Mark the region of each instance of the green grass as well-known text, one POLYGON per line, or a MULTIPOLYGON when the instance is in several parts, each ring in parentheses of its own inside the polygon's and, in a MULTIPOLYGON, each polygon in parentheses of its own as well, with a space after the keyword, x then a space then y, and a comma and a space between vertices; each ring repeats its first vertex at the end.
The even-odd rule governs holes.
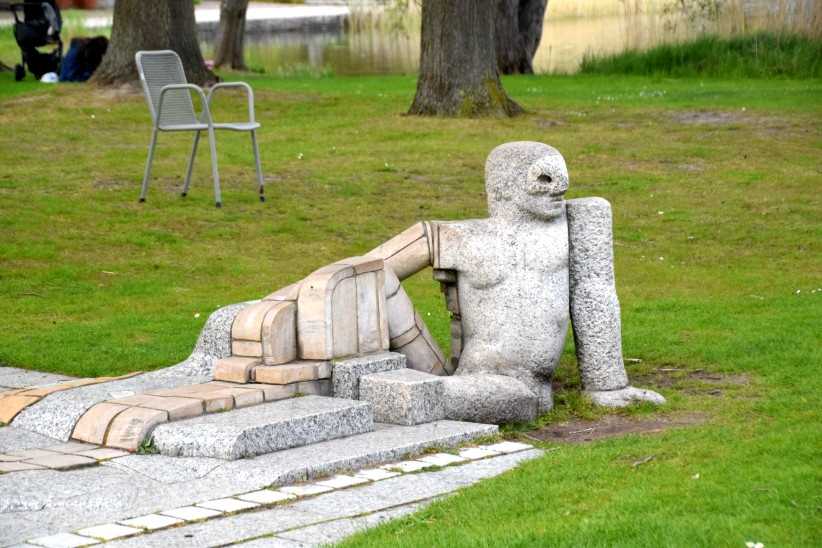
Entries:
POLYGON ((586 74, 649 75, 687 77, 707 76, 711 77, 796 78, 822 78, 822 40, 809 38, 798 34, 760 32, 730 37, 705 36, 683 43, 663 44, 644 51, 628 51, 613 55, 599 57, 587 56, 582 63, 579 71, 586 74))
MULTIPOLYGON (((705 424, 652 436, 635 436, 561 448, 502 477, 473 487, 424 511, 351 540, 349 546, 551 545, 570 546, 743 546, 748 539, 771 545, 813 546, 822 535, 822 500, 820 407, 822 348, 821 208, 822 84, 819 79, 676 79, 618 76, 520 77, 505 79, 505 87, 530 113, 514 119, 430 119, 404 116, 415 88, 411 77, 293 78, 247 77, 255 88, 268 201, 260 205, 253 190, 254 173, 247 135, 222 134, 218 140, 225 207, 213 208, 206 149, 202 149, 189 199, 178 197, 190 136, 162 134, 147 204, 136 203, 150 129, 143 97, 78 85, 20 85, 0 73, 0 78, 0 281, 0 363, 84 376, 163 368, 187 356, 208 314, 222 305, 260 297, 329 262, 366 251, 420 219, 458 219, 484 216, 483 162, 491 148, 508 140, 533 139, 551 143, 565 154, 571 174, 570 197, 600 195, 614 204, 616 268, 626 357, 643 359, 628 372, 637 379, 662 365, 746 375, 747 383, 723 388, 721 398, 692 385, 661 389, 671 404, 660 411, 645 407, 628 410, 629 415, 706 413, 705 424), (630 463, 650 455, 655 459, 634 469, 630 463)), ((439 342, 446 344, 448 323, 439 289, 424 272, 405 285, 439 342)), ((566 386, 547 421, 602 414, 579 398, 570 341, 559 374, 566 386)), ((240 97, 234 98, 216 117, 243 116, 240 97)))

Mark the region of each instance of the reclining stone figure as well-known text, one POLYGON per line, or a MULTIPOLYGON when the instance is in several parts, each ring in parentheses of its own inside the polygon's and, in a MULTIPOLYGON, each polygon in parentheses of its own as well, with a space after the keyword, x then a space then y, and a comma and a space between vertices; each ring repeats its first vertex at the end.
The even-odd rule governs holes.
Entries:
POLYGON ((623 406, 635 401, 664 402, 662 395, 630 386, 622 359, 619 306, 614 279, 610 204, 602 198, 562 199, 569 185, 565 159, 553 147, 537 142, 517 142, 500 145, 488 157, 485 176, 490 218, 460 221, 427 221, 418 223, 363 256, 336 262, 240 311, 232 327, 232 353, 270 366, 299 360, 326 360, 387 350, 405 354, 409 368, 443 377, 446 418, 484 422, 528 421, 552 407, 551 379, 564 347, 569 321, 572 325, 583 389, 597 405, 623 406), (451 318, 451 360, 446 360, 399 282, 427 267, 433 267, 434 276, 441 284, 451 318))

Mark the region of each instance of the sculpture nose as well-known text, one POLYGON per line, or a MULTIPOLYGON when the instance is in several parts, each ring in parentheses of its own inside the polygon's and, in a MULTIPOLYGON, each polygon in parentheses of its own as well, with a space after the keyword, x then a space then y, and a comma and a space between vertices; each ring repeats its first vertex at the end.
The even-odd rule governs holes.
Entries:
POLYGON ((568 188, 568 177, 564 162, 561 157, 555 156, 546 156, 536 161, 529 170, 528 177, 528 192, 534 194, 542 194, 546 193, 556 197, 562 196, 568 188))

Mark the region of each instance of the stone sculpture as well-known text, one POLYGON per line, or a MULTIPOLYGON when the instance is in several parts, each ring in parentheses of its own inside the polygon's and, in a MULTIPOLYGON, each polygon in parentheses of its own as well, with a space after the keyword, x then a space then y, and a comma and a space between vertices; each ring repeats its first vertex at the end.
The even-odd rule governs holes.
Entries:
POLYGON ((243 457, 373 430, 375 421, 412 426, 448 419, 489 423, 528 421, 552 407, 551 379, 572 324, 583 389, 597 405, 622 406, 634 401, 665 402, 658 393, 630 387, 622 359, 619 306, 614 283, 610 204, 601 198, 563 200, 569 181, 565 162, 557 150, 535 141, 501 144, 487 157, 486 181, 490 218, 474 220, 418 223, 367 254, 324 266, 300 281, 253 302, 224 307, 211 315, 190 358, 177 366, 123 379, 79 379, 46 387, 6 392, 0 396, 0 420, 50 436, 135 451, 152 435, 157 449, 165 455, 243 457), (446 360, 402 286, 400 281, 430 266, 441 285, 451 317, 451 358, 446 360))
POLYGON ((565 161, 556 149, 538 142, 515 142, 502 145, 491 151, 486 164, 486 186, 490 215, 489 219, 418 223, 362 257, 351 258, 322 268, 302 281, 281 290, 240 312, 232 328, 233 355, 247 357, 245 376, 255 366, 258 380, 267 366, 300 360, 329 360, 391 349, 406 356, 408 368, 443 377, 445 418, 491 422, 528 420, 552 407, 551 377, 560 357, 571 321, 583 387, 597 405, 623 406, 637 400, 664 403, 659 393, 630 387, 622 360, 619 305, 614 284, 610 204, 602 198, 562 199, 569 185, 565 161), (442 287, 451 316, 452 358, 447 362, 399 282, 430 265, 442 287))

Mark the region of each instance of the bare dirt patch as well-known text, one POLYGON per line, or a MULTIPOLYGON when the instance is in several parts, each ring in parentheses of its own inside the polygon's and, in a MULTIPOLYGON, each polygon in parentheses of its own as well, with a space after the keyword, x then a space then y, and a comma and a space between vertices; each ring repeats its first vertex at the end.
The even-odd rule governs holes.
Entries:
POLYGON ((688 394, 719 396, 723 395, 726 390, 747 386, 751 384, 751 379, 749 375, 711 372, 700 369, 688 369, 683 367, 672 366, 659 368, 644 374, 633 374, 633 381, 636 386, 647 386, 651 388, 672 388, 688 394))
POLYGON ((743 116, 731 112, 713 111, 687 111, 677 113, 673 115, 673 119, 677 122, 683 124, 710 125, 725 125, 742 121, 743 116))
POLYGON ((674 417, 650 418, 639 418, 617 415, 609 415, 595 421, 575 420, 550 425, 527 433, 528 437, 534 438, 542 441, 570 443, 583 443, 638 433, 658 433, 669 429, 697 425, 706 422, 707 416, 699 414, 689 414, 674 417))

